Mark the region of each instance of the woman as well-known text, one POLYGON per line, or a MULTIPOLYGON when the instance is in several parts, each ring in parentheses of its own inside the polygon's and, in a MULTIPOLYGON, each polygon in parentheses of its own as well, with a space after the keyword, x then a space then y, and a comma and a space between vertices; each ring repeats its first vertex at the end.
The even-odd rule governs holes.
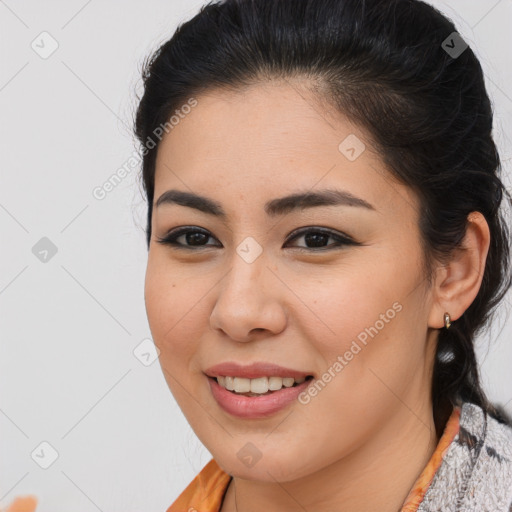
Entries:
POLYGON ((418 0, 227 0, 208 4, 143 64, 144 91, 136 116, 136 134, 143 147, 143 181, 148 202, 147 237, 149 251, 145 295, 148 318, 166 381, 190 425, 213 457, 167 512, 330 511, 512 511, 512 429, 503 409, 490 404, 481 386, 473 344, 511 284, 508 229, 499 206, 510 199, 499 177, 500 159, 491 134, 493 115, 480 64, 451 21, 431 6, 418 0))
MULTIPOLYGON (((149 252, 145 294, 147 314, 165 378, 184 415, 213 458, 170 507, 167 512, 332 511, 512 511, 512 429, 503 409, 488 402, 481 386, 473 345, 510 286, 509 235, 500 205, 510 199, 500 179, 500 160, 492 135, 493 115, 479 62, 451 22, 432 7, 418 0, 227 0, 206 5, 144 64, 144 91, 136 116, 136 133, 143 147, 143 182, 148 200, 147 239, 149 252)), ((34 510, 35 497, 15 501, 9 511, 34 510)))

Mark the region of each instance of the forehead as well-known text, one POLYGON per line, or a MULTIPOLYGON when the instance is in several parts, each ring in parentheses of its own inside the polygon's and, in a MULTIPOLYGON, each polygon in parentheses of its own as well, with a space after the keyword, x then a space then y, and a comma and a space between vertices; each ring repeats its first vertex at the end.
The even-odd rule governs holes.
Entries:
POLYGON ((356 133, 360 139, 366 138, 362 131, 351 124, 341 116, 331 118, 315 97, 302 86, 284 83, 266 83, 244 88, 238 91, 215 90, 209 91, 197 97, 197 105, 164 138, 160 146, 167 147, 178 157, 182 156, 181 147, 186 151, 188 145, 194 143, 195 153, 186 155, 187 161, 207 155, 214 157, 227 159, 235 157, 246 159, 255 158, 264 158, 268 156, 299 155, 303 157, 305 151, 315 153, 327 151, 337 156, 337 148, 343 134, 356 133))
POLYGON ((157 156, 155 182, 155 199, 169 188, 193 189, 206 195, 229 195, 234 198, 255 196, 260 192, 266 197, 282 195, 301 189, 312 189, 316 186, 347 189, 373 204, 396 204, 397 194, 414 206, 415 200, 411 192, 394 180, 372 145, 367 133, 341 115, 328 113, 310 92, 294 84, 281 83, 256 85, 239 91, 213 90, 196 97, 197 105, 166 134, 160 143, 157 156))

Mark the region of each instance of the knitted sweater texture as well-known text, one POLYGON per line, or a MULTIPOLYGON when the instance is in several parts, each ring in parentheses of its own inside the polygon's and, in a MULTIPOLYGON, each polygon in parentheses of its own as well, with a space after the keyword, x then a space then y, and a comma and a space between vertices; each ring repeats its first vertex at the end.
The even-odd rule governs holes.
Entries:
POLYGON ((501 423, 487 414, 475 404, 464 403, 461 411, 459 432, 450 445, 419 507, 417 512, 512 512, 512 427, 501 423))

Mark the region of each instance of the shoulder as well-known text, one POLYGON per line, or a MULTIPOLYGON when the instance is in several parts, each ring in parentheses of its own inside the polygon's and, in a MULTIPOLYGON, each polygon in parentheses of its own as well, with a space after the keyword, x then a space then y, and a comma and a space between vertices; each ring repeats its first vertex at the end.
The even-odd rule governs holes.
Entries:
POLYGON ((459 442, 468 442, 460 436, 466 434, 475 436, 476 444, 469 449, 471 461, 472 473, 468 481, 468 487, 475 494, 472 498, 468 493, 467 502, 478 504, 481 510, 489 509, 499 511, 504 510, 508 512, 512 506, 512 427, 499 421, 482 410, 479 406, 469 403, 465 403, 462 412, 465 418, 461 418, 461 430, 459 434, 459 442))
POLYGON ((512 469, 512 426, 493 417, 484 411, 477 405, 470 403, 465 403, 462 408, 458 438, 459 443, 466 446, 475 460, 475 462, 479 462, 482 467, 485 462, 489 464, 489 470, 497 469, 503 467, 512 469))
MULTIPOLYGON (((509 461, 512 461, 512 424, 497 420, 497 419, 487 414, 487 442, 494 445, 502 451, 501 457, 509 461)), ((488 451, 492 451, 492 455, 496 456, 499 460, 500 454, 495 451, 490 450, 490 447, 488 451)), ((471 406, 476 407, 472 403, 471 406)))
POLYGON ((459 426, 459 431, 446 451, 443 461, 431 484, 419 509, 422 512, 438 510, 459 510, 485 512, 510 512, 512 504, 512 427, 495 419, 475 404, 467 402, 462 405, 459 426))

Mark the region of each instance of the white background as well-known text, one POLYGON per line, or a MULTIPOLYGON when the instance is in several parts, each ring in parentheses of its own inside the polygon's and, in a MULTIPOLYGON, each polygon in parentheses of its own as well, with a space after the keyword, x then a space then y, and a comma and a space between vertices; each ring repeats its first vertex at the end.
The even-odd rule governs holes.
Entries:
MULTIPOLYGON (((0 0, 0 142, 0 209, 1 243, 0 306, 2 326, 0 352, 0 509, 16 496, 30 493, 39 496, 38 512, 164 511, 211 457, 187 424, 168 389, 157 361, 145 367, 132 352, 150 333, 144 309, 143 286, 147 253, 144 235, 146 209, 136 177, 137 168, 101 201, 91 194, 125 163, 137 148, 131 129, 136 100, 135 91, 141 92, 140 67, 143 57, 171 36, 177 25, 193 16, 204 1, 148 0, 143 2, 74 0, 70 1, 0 0), (30 46, 43 30, 49 32, 60 46, 48 59, 42 59, 30 46), (46 440, 60 455, 48 469, 42 469, 30 456, 46 440), (31 250, 42 237, 48 237, 59 251, 43 264, 31 250)), ((495 133, 509 185, 512 123, 512 0, 452 0, 434 2, 454 23, 481 60, 495 111, 495 133)), ((480 341, 478 350, 486 389, 492 399, 504 403, 512 413, 512 352, 509 295, 501 310, 501 321, 480 341)))

